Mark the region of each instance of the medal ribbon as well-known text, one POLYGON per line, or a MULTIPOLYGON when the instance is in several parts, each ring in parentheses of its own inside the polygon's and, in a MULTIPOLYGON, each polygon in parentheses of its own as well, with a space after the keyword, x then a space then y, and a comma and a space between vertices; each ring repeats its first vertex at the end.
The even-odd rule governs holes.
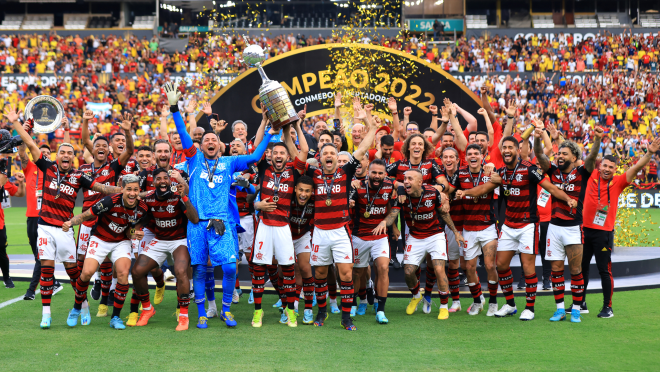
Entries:
POLYGON ((417 213, 416 211, 418 211, 421 205, 421 203, 423 199, 424 194, 424 190, 422 188, 421 192, 418 203, 417 202, 417 206, 414 211, 413 208, 411 200, 413 199, 409 196, 408 199, 407 197, 410 210, 410 215, 413 222, 412 223, 414 226, 414 216, 418 214, 417 213))
POLYGON ((211 170, 208 161, 206 158, 204 158, 206 167, 207 167, 208 177, 208 182, 211 183, 213 182, 213 177, 219 163, 219 159, 216 159, 216 161, 214 165, 212 172, 211 170))
POLYGON ((370 197, 369 188, 369 183, 368 179, 365 183, 366 185, 366 190, 367 206, 365 212, 370 213, 372 207, 378 197, 379 193, 383 186, 384 182, 381 182, 381 184, 376 193, 373 199, 370 200, 369 195, 370 197))

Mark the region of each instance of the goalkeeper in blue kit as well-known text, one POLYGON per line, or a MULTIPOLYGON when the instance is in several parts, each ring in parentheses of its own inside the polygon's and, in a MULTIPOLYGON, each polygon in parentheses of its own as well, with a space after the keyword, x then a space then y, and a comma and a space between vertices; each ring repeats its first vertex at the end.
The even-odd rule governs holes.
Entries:
POLYGON ((200 221, 196 224, 188 222, 187 237, 193 272, 193 287, 199 315, 197 328, 207 328, 206 311, 204 307, 205 291, 206 265, 209 257, 213 266, 222 266, 223 276, 222 287, 223 291, 222 308, 220 318, 226 322, 227 326, 233 327, 237 324, 230 310, 236 274, 236 265, 238 254, 237 226, 240 222, 236 200, 230 196, 230 188, 233 181, 232 175, 236 172, 247 170, 249 165, 262 158, 273 132, 271 128, 252 155, 220 157, 220 140, 215 132, 205 132, 201 140, 200 151, 195 147, 179 112, 178 101, 181 95, 176 84, 167 83, 164 87, 176 127, 180 137, 187 164, 189 177, 189 199, 198 212, 200 221))

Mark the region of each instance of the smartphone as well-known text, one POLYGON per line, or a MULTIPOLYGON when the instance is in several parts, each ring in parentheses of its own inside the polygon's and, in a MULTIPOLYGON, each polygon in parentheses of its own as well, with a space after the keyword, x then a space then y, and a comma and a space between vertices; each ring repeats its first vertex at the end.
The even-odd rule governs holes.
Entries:
POLYGON ((334 125, 334 129, 335 131, 339 131, 341 127, 341 123, 340 119, 333 119, 334 125))
POLYGON ((212 113, 212 119, 216 120, 217 121, 221 120, 219 119, 219 115, 215 113, 212 113))

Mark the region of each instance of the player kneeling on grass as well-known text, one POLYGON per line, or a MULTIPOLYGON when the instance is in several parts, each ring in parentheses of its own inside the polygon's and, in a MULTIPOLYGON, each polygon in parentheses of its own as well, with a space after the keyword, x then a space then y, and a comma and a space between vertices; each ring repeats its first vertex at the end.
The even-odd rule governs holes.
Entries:
POLYGON ((422 298, 420 292, 420 283, 416 276, 416 272, 421 262, 428 253, 431 257, 438 282, 439 295, 441 303, 438 319, 447 319, 449 314, 448 309, 449 288, 445 268, 447 260, 447 244, 444 231, 439 221, 440 216, 444 221, 446 226, 454 232, 455 238, 460 247, 465 242, 461 234, 457 231, 449 213, 449 204, 447 196, 429 185, 423 185, 423 177, 421 171, 417 169, 410 169, 404 173, 404 186, 400 186, 397 195, 405 196, 405 201, 400 202, 401 198, 395 202, 386 220, 386 225, 391 226, 395 221, 400 211, 402 211, 410 236, 406 237, 407 245, 405 249, 403 262, 406 282, 413 296, 406 310, 407 315, 413 314, 422 298))
POLYGON ((137 320, 138 303, 131 304, 131 311, 127 325, 145 326, 156 311, 150 303, 147 278, 150 271, 162 265, 167 258, 169 266, 173 266, 177 284, 177 294, 180 311, 178 321, 177 331, 187 330, 189 322, 188 312, 190 285, 187 270, 190 264, 190 258, 187 247, 186 234, 188 219, 193 223, 199 223, 199 217, 197 212, 188 199, 185 185, 180 183, 173 187, 167 170, 159 168, 153 171, 153 182, 155 190, 150 192, 145 196, 144 201, 148 209, 148 216, 144 222, 137 225, 135 230, 141 230, 143 223, 151 222, 155 236, 142 250, 131 270, 134 286, 134 290, 143 307, 139 320, 137 320))
MULTIPOLYGON (((67 233, 74 225, 79 225, 84 221, 90 220, 98 217, 98 221, 92 230, 84 265, 75 285, 75 300, 73 309, 69 313, 67 324, 72 327, 77 325, 77 320, 81 312, 82 303, 87 299, 87 292, 91 278, 105 258, 109 257, 113 263, 117 274, 117 284, 115 289, 113 314, 110 323, 110 328, 121 329, 126 329, 120 315, 128 290, 128 275, 131 263, 131 228, 148 213, 146 204, 137 199, 140 192, 139 178, 131 173, 123 177, 121 193, 105 197, 85 212, 74 217, 70 220, 63 223, 62 230, 67 233)), ((135 238, 141 238, 141 232, 135 232, 135 238)))

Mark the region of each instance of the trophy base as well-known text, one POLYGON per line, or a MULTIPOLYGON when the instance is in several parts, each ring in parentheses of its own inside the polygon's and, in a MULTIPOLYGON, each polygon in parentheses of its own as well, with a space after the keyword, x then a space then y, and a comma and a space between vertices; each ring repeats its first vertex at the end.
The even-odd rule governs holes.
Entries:
POLYGON ((276 130, 279 130, 286 125, 294 122, 300 119, 299 118, 296 114, 294 117, 290 117, 287 119, 282 121, 274 122, 276 123, 271 122, 272 128, 276 130))

